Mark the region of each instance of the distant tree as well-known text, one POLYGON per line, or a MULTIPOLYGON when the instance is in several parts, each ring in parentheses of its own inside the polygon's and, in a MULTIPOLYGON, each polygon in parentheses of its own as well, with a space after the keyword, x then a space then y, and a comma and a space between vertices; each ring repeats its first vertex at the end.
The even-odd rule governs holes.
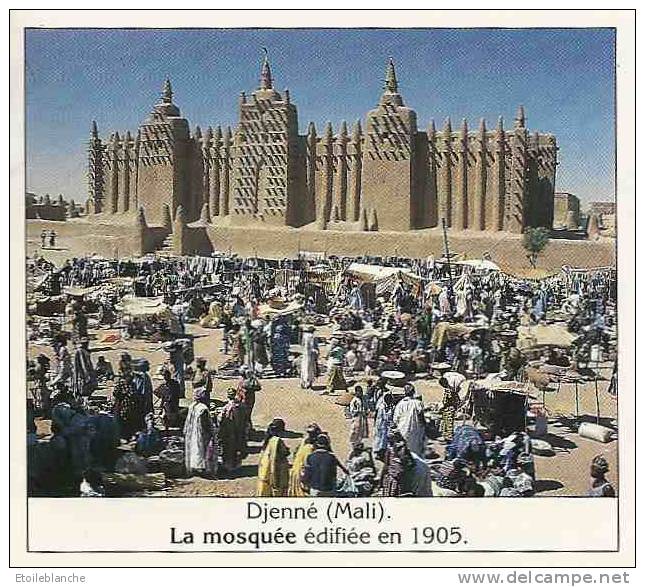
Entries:
POLYGON ((544 227, 530 227, 525 230, 523 237, 523 247, 527 252, 527 256, 532 268, 536 268, 538 256, 544 250, 550 239, 550 231, 544 227))

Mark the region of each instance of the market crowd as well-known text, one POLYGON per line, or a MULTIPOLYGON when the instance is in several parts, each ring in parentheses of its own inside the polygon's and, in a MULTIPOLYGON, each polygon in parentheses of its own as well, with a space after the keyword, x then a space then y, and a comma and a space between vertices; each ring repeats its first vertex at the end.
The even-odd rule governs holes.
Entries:
MULTIPOLYGON (((615 271, 566 271, 542 280, 517 279, 489 266, 445 260, 375 259, 287 259, 275 261, 224 256, 212 257, 146 258, 114 261, 95 256, 68 260, 60 268, 40 257, 29 258, 28 336, 31 344, 49 348, 28 360, 27 424, 32 494, 45 494, 56 485, 85 496, 105 496, 105 472, 134 471, 141 460, 165 471, 179 463, 183 475, 213 479, 235 477, 249 453, 249 444, 260 438, 261 448, 257 477, 257 496, 529 496, 535 493, 534 453, 545 411, 528 399, 527 385, 539 390, 561 371, 579 373, 615 353, 615 271), (300 432, 302 441, 292 455, 284 439, 290 431, 278 408, 266 430, 254 426, 254 404, 267 378, 288 378, 306 392, 327 395, 347 417, 350 455, 336 455, 331 435, 314 422, 300 432), (148 360, 123 351, 114 365, 89 343, 101 329, 115 331, 120 340, 140 338, 159 344, 166 357, 153 374, 148 360), (188 324, 221 330, 224 362, 214 367, 194 354, 188 324), (536 345, 531 339, 531 326, 560 323, 571 336, 571 345, 536 345), (419 390, 419 380, 434 379, 444 392, 441 402, 425 402, 419 390), (51 421, 51 436, 45 441, 37 436, 37 421, 51 421), (213 386, 223 386, 227 400, 216 402, 213 386), (531 435, 526 422, 529 416, 536 421, 531 435), (99 392, 110 388, 109 398, 99 392)), ((606 459, 599 454, 589 466, 591 496, 613 496, 606 459)))

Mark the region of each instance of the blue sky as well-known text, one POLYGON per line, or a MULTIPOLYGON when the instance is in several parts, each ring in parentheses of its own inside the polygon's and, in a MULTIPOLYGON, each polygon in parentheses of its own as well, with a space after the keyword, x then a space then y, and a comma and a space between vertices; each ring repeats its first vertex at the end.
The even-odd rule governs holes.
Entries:
POLYGON ((165 76, 171 77, 176 103, 192 126, 236 125, 238 93, 257 88, 263 46, 269 50, 276 88, 290 88, 292 102, 297 104, 302 134, 311 120, 320 128, 329 119, 336 129, 343 119, 351 122, 361 117, 379 101, 387 58, 394 57, 401 92, 407 105, 416 109, 421 130, 433 117, 440 128, 448 115, 456 127, 465 116, 473 129, 483 116, 491 127, 502 114, 509 127, 519 104, 524 104, 530 130, 555 133, 560 147, 556 189, 577 194, 584 201, 614 199, 614 31, 609 29, 336 29, 76 30, 30 29, 26 34, 27 187, 31 192, 59 194, 82 202, 86 197, 85 146, 92 119, 97 121, 100 133, 135 131, 158 99, 165 76))

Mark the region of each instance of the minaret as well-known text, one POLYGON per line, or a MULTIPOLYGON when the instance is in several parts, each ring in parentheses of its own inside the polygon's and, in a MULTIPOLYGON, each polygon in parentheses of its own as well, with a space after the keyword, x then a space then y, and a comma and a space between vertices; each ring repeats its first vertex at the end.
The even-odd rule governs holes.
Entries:
POLYGON ((398 83, 396 77, 396 75, 393 58, 390 58, 388 64, 386 73, 385 88, 389 93, 398 93, 398 83))
POLYGON ((351 192, 348 217, 352 221, 358 221, 360 218, 361 196, 362 162, 362 130, 360 120, 357 120, 353 127, 351 143, 352 153, 352 157, 351 192))
POLYGON ((118 131, 113 134, 110 150, 111 152, 111 192, 110 196, 111 198, 111 213, 117 213, 118 209, 119 182, 118 165, 118 151, 120 147, 120 139, 118 131))
POLYGON ((171 84, 170 79, 166 78, 163 88, 162 93, 162 103, 167 104, 173 104, 173 93, 171 84))
POLYGON ((320 212, 324 220, 323 219, 325 228, 328 221, 329 221, 332 207, 333 189, 333 132, 331 122, 326 123, 323 140, 324 157, 323 162, 323 187, 324 191, 321 195, 322 199, 320 212))
POLYGON ((427 133, 428 141, 428 168, 427 189, 425 195, 425 219, 428 226, 432 227, 438 225, 437 194, 437 169, 438 165, 437 158, 436 129, 434 119, 431 119, 429 125, 427 133))
POLYGON ((162 85, 160 96, 146 120, 139 126, 140 136, 135 174, 136 186, 131 183, 129 208, 136 211, 141 205, 145 207, 147 220, 151 226, 158 226, 163 220, 163 205, 168 204, 173 215, 178 205, 183 204, 192 221, 196 214, 191 188, 188 181, 182 179, 194 174, 194 142, 187 120, 181 116, 180 108, 173 103, 173 89, 169 79, 165 79, 162 85))
POLYGON ((125 135, 123 143, 123 180, 122 199, 121 212, 128 212, 130 208, 130 191, 131 187, 130 166, 130 146, 132 139, 130 131, 128 130, 125 135))
POLYGON ((490 225, 491 230, 496 231, 500 231, 504 229, 505 202, 506 182, 506 141, 503 117, 500 115, 494 137, 495 148, 493 172, 495 183, 492 195, 492 202, 491 211, 492 221, 490 225))
POLYGON ((337 167, 337 180, 335 188, 336 192, 334 200, 339 212, 339 220, 347 220, 347 181, 348 177, 347 146, 349 139, 347 125, 346 121, 342 121, 340 131, 336 143, 338 148, 337 167))
POLYGON ((452 227, 461 230, 468 228, 468 216, 469 214, 468 205, 468 128, 466 118, 463 118, 460 135, 459 149, 457 153, 457 169, 458 177, 457 188, 458 192, 455 203, 455 215, 456 221, 452 227))
POLYGON ((273 89, 273 81, 268 56, 268 52, 266 48, 263 49, 265 53, 263 62, 261 70, 260 81, 260 90, 266 90, 273 89))
POLYGON ((516 233, 521 233, 526 223, 525 212, 527 145, 527 132, 525 126, 525 115, 523 106, 519 106, 515 120, 515 124, 511 140, 511 157, 509 191, 506 195, 506 210, 504 224, 504 230, 516 233))
POLYGON ((486 218, 486 198, 487 176, 487 147, 486 126, 485 119, 481 118, 477 138, 476 169, 476 187, 473 199, 473 218, 472 229, 477 230, 485 230, 486 218))
POLYGON ((417 223, 419 188, 419 167, 416 154, 417 124, 415 111, 403 105, 393 59, 391 58, 387 63, 382 94, 376 107, 367 113, 363 146, 361 193, 362 204, 378 216, 378 229, 388 231, 406 231, 415 227, 417 223), (397 178, 393 181, 384 181, 385 177, 397 178))
POLYGON ((196 163, 201 164, 196 167, 201 173, 201 189, 199 192, 195 191, 192 196, 193 200, 192 212, 201 214, 204 204, 209 204, 208 209, 210 210, 209 198, 210 194, 210 180, 209 145, 205 139, 200 126, 196 125, 193 134, 193 142, 195 146, 194 154, 197 159, 196 163))
POLYGON ((443 137, 442 170, 442 179, 438 202, 438 217, 439 224, 444 218, 448 227, 452 226, 452 135, 452 128, 449 116, 446 120, 444 128, 442 133, 443 137))
POLYGON ((514 123, 515 123, 515 128, 526 128, 526 119, 525 115, 524 106, 520 105, 518 108, 514 123))
POLYGON ((86 207, 88 213, 99 213, 103 210, 104 190, 103 160, 104 152, 104 147, 98 134, 98 130, 96 121, 92 121, 90 135, 90 139, 88 145, 88 204, 86 207))
POLYGON ((394 62, 392 58, 390 58, 387 65, 384 86, 384 91, 381 97, 380 102, 381 105, 399 106, 403 106, 403 99, 399 93, 398 82, 396 74, 394 62))
POLYGON ((134 173, 133 182, 131 182, 131 189, 132 195, 131 200, 131 204, 135 209, 139 208, 138 186, 139 184, 139 168, 141 148, 141 129, 139 128, 135 137, 133 150, 134 160, 134 173))
POLYGON ((230 127, 227 127, 224 133, 222 145, 221 170, 220 201, 219 209, 222 216, 228 216, 229 212, 230 175, 230 154, 232 135, 230 127))
POLYGON ((309 122, 307 137, 307 189, 308 199, 304 213, 304 217, 309 220, 314 219, 319 212, 316 208, 316 183, 315 178, 317 151, 317 136, 314 122, 309 122))
POLYGON ((219 150, 221 138, 221 130, 219 126, 214 134, 210 125, 206 133, 208 148, 209 176, 209 195, 208 199, 210 206, 210 211, 213 216, 218 216, 220 213, 220 203, 219 199, 220 189, 220 169, 219 150))

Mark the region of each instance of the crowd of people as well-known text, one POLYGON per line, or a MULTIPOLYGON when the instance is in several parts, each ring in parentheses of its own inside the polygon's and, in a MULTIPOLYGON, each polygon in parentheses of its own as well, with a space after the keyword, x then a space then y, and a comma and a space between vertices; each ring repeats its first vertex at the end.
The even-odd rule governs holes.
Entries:
MULTIPOLYGON (((326 261, 241 259, 231 255, 218 257, 147 258, 115 261, 94 257, 72 259, 57 267, 41 258, 30 259, 33 297, 62 298, 61 328, 50 336, 51 351, 35 354, 29 363, 28 433, 31 446, 38 445, 35 418, 50 420, 56 467, 82 489, 82 495, 102 495, 100 472, 114 467, 109 450, 126 446, 145 459, 161 454, 180 436, 185 475, 215 479, 235 476, 249 454, 249 442, 262 437, 257 479, 258 496, 382 495, 387 496, 530 496, 536 489, 531 439, 526 429, 527 395, 519 402, 498 402, 494 389, 529 380, 531 358, 520 335, 523 328, 559 321, 573 336, 571 346, 539 348, 541 364, 577 370, 611 355, 615 341, 615 272, 567 272, 539 281, 513 278, 499 271, 463 271, 455 276, 455 266, 448 261, 359 258, 361 263, 402 269, 388 280, 368 280, 351 270, 354 259, 331 259, 326 261), (276 416, 262 433, 253 426, 253 409, 264 378, 296 378, 304 392, 336 397, 348 421, 349 456, 340 459, 332 450, 332 437, 313 422, 292 457, 284 439, 288 427, 275 405, 276 416), (121 353, 116 368, 101 354, 94 361, 90 330, 119 329, 127 336, 138 336, 120 314, 123 297, 160 298, 179 328, 155 328, 166 358, 153 374, 148 360, 121 353), (221 330, 223 363, 211 368, 204 357, 194 357, 188 323, 221 330), (417 381, 434 378, 444 392, 437 406, 425 403, 417 381), (65 295, 66 288, 93 288, 93 295, 65 295), (226 402, 215 402, 215 385, 226 384, 226 402), (104 403, 93 401, 98 388, 111 389, 104 403), (445 454, 436 453, 437 441, 445 454)), ((614 489, 606 478, 608 462, 599 456, 593 461, 591 495, 611 495, 614 489)), ((33 491, 40 490, 35 476, 33 491)))

